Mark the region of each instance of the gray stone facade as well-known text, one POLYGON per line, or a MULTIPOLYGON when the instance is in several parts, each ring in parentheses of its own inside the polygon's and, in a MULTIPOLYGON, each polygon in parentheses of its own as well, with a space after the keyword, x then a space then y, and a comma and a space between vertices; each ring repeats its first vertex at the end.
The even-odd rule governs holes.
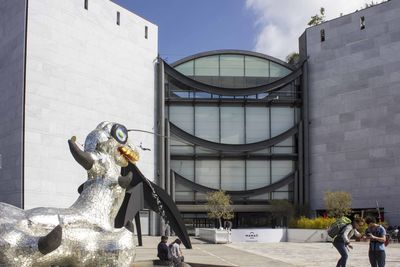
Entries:
MULTIPOLYGON (((89 1, 88 9, 84 8, 84 1, 22 0, 1 0, 0 5, 0 150, 1 157, 0 178, 0 202, 4 202, 28 209, 40 206, 55 207, 66 207, 71 205, 78 196, 77 187, 87 179, 86 171, 75 162, 69 151, 67 140, 75 135, 79 143, 84 144, 86 135, 102 121, 111 121, 123 124, 130 128, 151 131, 155 131, 155 68, 158 51, 158 30, 157 26, 108 0, 89 1), (117 13, 120 19, 117 24, 117 13)), ((139 166, 148 179, 155 180, 156 175, 155 148, 155 137, 143 132, 130 132, 130 140, 137 146, 141 143, 152 151, 141 151, 139 166)), ((143 224, 144 232, 149 231, 148 224, 143 224)), ((155 224, 150 230, 154 232, 155 224)))
POLYGON ((0 95, 0 176, 0 202, 6 202, 17 206, 22 207, 23 203, 23 174, 22 170, 23 152, 23 136, 24 70, 25 36, 25 0, 5 0, 0 2, 0 95))
POLYGON ((310 121, 309 128, 310 187, 311 197, 310 201, 312 209, 324 209, 323 196, 325 191, 345 190, 351 192, 353 199, 353 208, 376 208, 378 202, 385 212, 385 219, 394 224, 400 224, 400 212, 398 206, 400 199, 400 46, 400 1, 389 1, 327 22, 305 30, 306 52, 308 57, 309 109, 310 121), (325 32, 325 41, 321 42, 320 32, 323 28, 325 32), (360 23, 361 17, 365 18, 365 28, 361 30, 360 23))

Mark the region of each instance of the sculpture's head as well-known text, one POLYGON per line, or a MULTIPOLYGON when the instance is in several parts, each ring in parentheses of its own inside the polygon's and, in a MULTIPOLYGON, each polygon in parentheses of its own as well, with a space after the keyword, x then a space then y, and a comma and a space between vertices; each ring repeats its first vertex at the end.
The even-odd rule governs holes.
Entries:
POLYGON ((125 167, 130 163, 128 162, 135 163, 139 160, 139 155, 135 147, 128 142, 128 132, 125 126, 117 123, 105 122, 101 122, 86 138, 83 152, 76 144, 74 137, 69 140, 70 149, 74 157, 88 172, 90 177, 107 176, 115 176, 120 174, 120 167, 125 167))
POLYGON ((108 155, 114 160, 116 164, 122 167, 126 167, 129 162, 134 163, 139 160, 139 155, 137 151, 128 141, 128 132, 125 126, 117 123, 105 122, 101 122, 86 138, 84 148, 85 152, 97 154, 101 154, 108 155))

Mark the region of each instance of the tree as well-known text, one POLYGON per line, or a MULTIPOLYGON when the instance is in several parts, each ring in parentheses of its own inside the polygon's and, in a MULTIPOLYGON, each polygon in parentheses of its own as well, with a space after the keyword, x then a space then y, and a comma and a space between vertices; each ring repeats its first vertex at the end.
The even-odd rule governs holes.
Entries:
POLYGON ((295 207, 292 203, 287 200, 282 200, 276 199, 278 200, 270 200, 272 215, 277 221, 280 221, 280 226, 282 226, 287 225, 290 220, 294 218, 295 212, 295 207))
POLYGON ((324 198, 325 206, 328 212, 329 217, 330 216, 339 217, 347 215, 351 212, 352 199, 351 194, 347 192, 342 191, 328 192, 330 191, 326 192, 325 191, 324 198))
POLYGON ((378 2, 371 1, 371 3, 365 3, 365 4, 364 8, 368 8, 378 4, 378 2))
POLYGON ((294 52, 290 53, 290 54, 286 56, 286 62, 290 64, 294 65, 298 63, 300 59, 300 56, 298 52, 294 52))
POLYGON ((325 11, 324 7, 321 7, 320 10, 320 14, 317 14, 311 17, 310 21, 308 23, 309 26, 314 26, 324 22, 325 16, 325 11))
POLYGON ((214 218, 219 220, 219 226, 222 227, 222 218, 228 220, 233 218, 234 216, 232 204, 231 197, 221 190, 217 191, 207 193, 207 201, 206 206, 208 213, 208 217, 210 218, 214 218))

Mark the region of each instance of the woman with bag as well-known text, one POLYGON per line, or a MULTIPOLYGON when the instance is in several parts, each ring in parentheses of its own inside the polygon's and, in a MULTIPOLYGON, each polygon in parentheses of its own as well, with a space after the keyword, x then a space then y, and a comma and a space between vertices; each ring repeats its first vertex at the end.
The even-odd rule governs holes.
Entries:
POLYGON ((361 235, 358 231, 359 229, 364 223, 363 219, 358 217, 355 217, 351 223, 344 226, 336 237, 334 238, 333 243, 334 247, 337 249, 341 256, 341 257, 338 261, 336 267, 345 267, 347 262, 348 256, 348 251, 349 249, 353 249, 352 245, 350 243, 350 239, 353 235, 357 237, 361 237, 361 235))

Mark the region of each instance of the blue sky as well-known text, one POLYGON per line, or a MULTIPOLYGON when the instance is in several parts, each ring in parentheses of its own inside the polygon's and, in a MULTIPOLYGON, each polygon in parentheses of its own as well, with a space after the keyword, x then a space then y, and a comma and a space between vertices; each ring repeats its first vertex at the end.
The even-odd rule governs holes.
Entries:
POLYGON ((159 26, 159 52, 162 57, 167 59, 170 63, 176 60, 195 53, 211 50, 222 49, 236 49, 251 50, 254 46, 254 23, 252 15, 246 8, 246 1, 238 0, 203 0, 199 1, 181 0, 114 0, 119 4, 159 26))
POLYGON ((316 14, 321 7, 325 7, 327 20, 359 10, 371 0, 256 0, 112 0, 116 3, 154 23, 159 27, 159 54, 170 63, 189 55, 210 50, 225 49, 238 49, 256 51, 285 60, 286 55, 298 50, 298 38, 304 31, 311 16, 316 14))

